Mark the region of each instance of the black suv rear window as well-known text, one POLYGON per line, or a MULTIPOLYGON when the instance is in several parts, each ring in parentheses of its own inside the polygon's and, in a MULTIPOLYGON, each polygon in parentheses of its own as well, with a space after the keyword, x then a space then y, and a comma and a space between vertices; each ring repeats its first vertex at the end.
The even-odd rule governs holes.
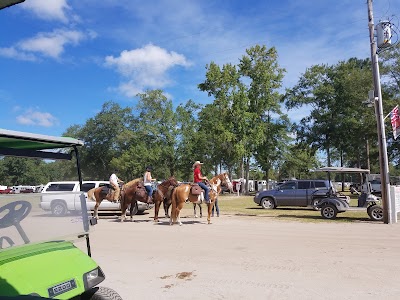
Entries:
POLYGON ((311 181, 299 181, 298 184, 298 189, 307 189, 311 188, 311 181))
POLYGON ((95 187, 95 183, 83 183, 82 186, 82 190, 83 192, 87 192, 91 189, 95 187))

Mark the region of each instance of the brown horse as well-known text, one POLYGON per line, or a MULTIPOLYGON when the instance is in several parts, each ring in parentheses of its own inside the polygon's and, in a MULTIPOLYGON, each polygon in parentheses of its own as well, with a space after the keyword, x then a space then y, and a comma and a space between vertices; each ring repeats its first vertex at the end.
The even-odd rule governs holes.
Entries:
MULTIPOLYGON (((94 217, 98 219, 98 209, 101 203, 104 199, 109 201, 114 202, 114 190, 111 188, 107 189, 103 187, 97 187, 99 188, 94 188, 90 190, 87 192, 88 198, 88 200, 92 200, 97 202, 96 203, 94 209, 94 217)), ((130 186, 133 185, 142 180, 141 178, 137 178, 123 185, 121 189, 121 193, 120 197, 122 197, 122 195, 125 189, 130 186)))
POLYGON ((126 215, 126 211, 129 206, 130 206, 130 216, 131 222, 133 219, 133 210, 136 205, 137 205, 137 201, 141 201, 142 202, 147 203, 148 199, 147 193, 143 183, 140 179, 134 183, 129 185, 125 188, 121 194, 121 213, 120 222, 124 222, 126 215))
MULTIPOLYGON (((222 173, 212 178, 209 182, 213 184, 217 184, 218 180, 222 181, 220 185, 217 185, 217 198, 221 192, 221 186, 226 186, 232 193, 233 191, 233 185, 231 182, 227 173, 222 173)), ((199 208, 200 214, 200 218, 202 218, 202 208, 201 203, 194 203, 193 205, 194 213, 194 217, 197 218, 196 207, 197 205, 199 208)))
MULTIPOLYGON (((190 184, 181 185, 174 189, 172 196, 172 205, 170 223, 172 225, 177 222, 181 225, 180 216, 180 212, 183 207, 183 204, 188 200, 193 203, 201 203, 202 201, 201 197, 194 195, 190 193, 191 188, 190 184)), ((222 191, 220 187, 221 183, 228 185, 230 188, 232 185, 226 172, 216 176, 210 180, 211 189, 210 190, 210 203, 207 203, 208 209, 208 215, 207 220, 209 225, 211 222, 211 214, 212 208, 218 196, 218 192, 222 191)))
POLYGON ((171 204, 171 195, 173 190, 177 185, 178 187, 178 183, 176 180, 172 175, 168 180, 163 181, 162 183, 157 186, 157 190, 154 192, 153 196, 153 200, 155 204, 154 218, 154 222, 159 222, 158 215, 161 204, 162 203, 163 203, 165 214, 165 216, 169 218, 168 210, 171 204))

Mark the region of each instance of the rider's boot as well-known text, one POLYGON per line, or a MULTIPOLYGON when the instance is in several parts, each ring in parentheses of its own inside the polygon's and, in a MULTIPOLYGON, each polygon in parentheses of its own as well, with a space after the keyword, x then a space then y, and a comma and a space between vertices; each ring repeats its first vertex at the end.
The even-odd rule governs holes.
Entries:
POLYGON ((147 203, 148 204, 154 204, 152 197, 153 196, 148 196, 147 203))

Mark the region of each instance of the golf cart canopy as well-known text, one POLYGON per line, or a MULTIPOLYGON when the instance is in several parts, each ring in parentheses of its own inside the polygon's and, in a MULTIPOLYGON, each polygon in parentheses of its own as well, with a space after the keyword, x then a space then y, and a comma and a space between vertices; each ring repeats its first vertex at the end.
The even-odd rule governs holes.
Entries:
POLYGON ((370 173, 370 170, 368 169, 355 168, 341 167, 324 167, 316 169, 315 168, 314 172, 320 172, 337 173, 370 173))
POLYGON ((24 0, 1 0, 0 3, 0 9, 2 9, 16 4, 26 1, 24 0))
POLYGON ((55 150, 65 148, 74 148, 84 145, 82 141, 73 138, 65 137, 56 137, 44 135, 0 129, 0 155, 8 156, 8 155, 24 157, 33 157, 47 159, 66 159, 70 160, 73 156, 69 153, 63 153, 55 152, 55 150), (41 150, 53 150, 50 152, 41 150))

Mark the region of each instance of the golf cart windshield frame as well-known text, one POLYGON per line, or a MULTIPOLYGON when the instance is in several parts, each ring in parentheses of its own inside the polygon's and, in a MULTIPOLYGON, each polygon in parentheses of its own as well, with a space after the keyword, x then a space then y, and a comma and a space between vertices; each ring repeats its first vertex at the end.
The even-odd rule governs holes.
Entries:
MULTIPOLYGON (((66 137, 57 137, 38 134, 0 129, 0 156, 9 156, 24 157, 55 160, 71 160, 74 152, 76 159, 76 164, 80 187, 82 190, 82 177, 79 157, 78 146, 84 145, 83 141, 74 138, 66 137)), ((88 234, 86 234, 87 251, 89 256, 91 256, 90 243, 88 234)), ((84 213, 84 226, 88 231, 89 222, 86 215, 84 213)))

